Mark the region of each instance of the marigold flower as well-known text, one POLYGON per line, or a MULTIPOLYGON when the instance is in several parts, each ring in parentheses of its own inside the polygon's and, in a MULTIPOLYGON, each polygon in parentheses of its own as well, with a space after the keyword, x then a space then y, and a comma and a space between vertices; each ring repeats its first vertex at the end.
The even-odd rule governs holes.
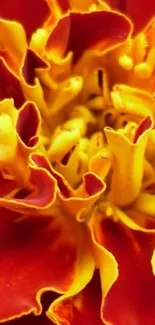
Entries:
MULTIPOLYGON (((0 322, 12 325, 38 324, 47 325, 53 324, 64 325, 154 325, 155 311, 154 295, 155 285, 155 209, 154 205, 155 195, 155 93, 155 19, 153 18, 137 33, 133 28, 133 24, 128 17, 101 0, 32 0, 6 0, 1 4, 0 13, 0 199, 0 322)), ((113 4, 118 10, 118 3, 113 4)))

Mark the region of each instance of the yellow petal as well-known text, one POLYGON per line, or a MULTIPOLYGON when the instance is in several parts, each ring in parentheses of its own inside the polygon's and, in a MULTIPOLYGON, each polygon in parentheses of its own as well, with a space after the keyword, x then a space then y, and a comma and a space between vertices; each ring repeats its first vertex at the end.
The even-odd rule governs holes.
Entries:
POLYGON ((92 157, 89 162, 89 171, 94 173, 101 177, 102 179, 106 179, 105 178, 110 170, 110 169, 112 165, 112 155, 109 149, 105 148, 98 152, 94 155, 92 157))
POLYGON ((145 214, 147 214, 154 217, 155 216, 155 212, 154 195, 152 194, 147 193, 143 192, 145 193, 141 193, 136 200, 133 205, 133 206, 136 210, 145 214))
POLYGON ((111 187, 110 196, 110 200, 115 204, 119 206, 123 206, 129 204, 134 200, 135 200, 140 190, 142 182, 144 163, 144 154, 148 138, 149 132, 152 127, 152 122, 144 130, 135 143, 131 142, 126 136, 115 131, 109 128, 105 128, 105 131, 108 143, 109 148, 114 156, 113 163, 113 171, 111 187))
POLYGON ((19 72, 19 68, 25 51, 26 51, 27 46, 27 42, 25 33, 24 29, 21 24, 17 23, 19 22, 4 20, 5 19, 0 19, 0 31, 1 29, 0 38, 0 51, 3 57, 3 53, 5 58, 9 66, 13 71, 18 72, 19 72), (5 55, 6 52, 6 57, 5 55))
POLYGON ((49 158, 51 160, 60 160, 66 153, 70 151, 71 148, 75 146, 78 142, 80 138, 80 135, 77 129, 70 131, 63 131, 54 139, 48 152, 49 158))
POLYGON ((119 112, 123 113, 132 114, 141 117, 145 117, 149 115, 153 115, 154 113, 154 103, 152 95, 147 92, 140 89, 135 88, 123 85, 115 85, 113 90, 111 94, 113 104, 115 109, 119 112))

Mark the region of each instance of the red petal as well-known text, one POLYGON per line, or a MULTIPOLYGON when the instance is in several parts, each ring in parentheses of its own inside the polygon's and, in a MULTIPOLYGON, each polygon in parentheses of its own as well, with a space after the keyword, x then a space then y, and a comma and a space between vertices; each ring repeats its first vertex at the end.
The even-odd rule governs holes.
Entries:
POLYGON ((72 192, 70 186, 69 188, 68 184, 62 176, 57 172, 54 169, 48 160, 43 156, 36 154, 32 154, 31 157, 33 162, 39 167, 41 167, 49 171, 52 176, 56 179, 60 192, 63 197, 68 198, 72 196, 72 192))
POLYGON ((39 112, 37 108, 34 103, 30 102, 29 102, 25 104, 19 112, 16 128, 18 134, 26 146, 32 145, 32 138, 34 139, 35 136, 37 132, 40 122, 40 117, 39 112))
MULTIPOLYGON (((71 325, 103 325, 103 323, 100 317, 101 295, 101 289, 100 278, 98 272, 96 271, 91 281, 78 295, 74 296, 71 298, 63 300, 59 303, 54 306, 53 311, 58 318, 59 320, 60 325, 66 325, 64 324, 71 325)), ((49 317, 51 312, 49 308, 49 317)))
POLYGON ((153 128, 153 122, 151 118, 152 117, 147 116, 149 117, 147 117, 143 120, 142 120, 137 129, 134 136, 133 143, 136 143, 141 135, 152 126, 153 128))
POLYGON ((44 314, 39 316, 30 315, 19 318, 19 319, 17 318, 11 321, 7 322, 4 323, 7 325, 54 325, 54 323, 44 314))
POLYGON ((149 0, 148 2, 145 0, 126 0, 125 13, 127 13, 129 17, 133 20, 135 27, 136 31, 140 30, 141 29, 147 24, 150 19, 155 13, 155 1, 153 0, 149 0))
POLYGON ((34 209, 43 208, 47 207, 53 204, 56 198, 56 181, 50 175, 46 170, 45 170, 32 167, 31 166, 30 171, 29 187, 33 189, 29 189, 24 191, 24 190, 18 193, 15 198, 6 199, 4 198, 0 198, 0 205, 1 207, 5 207, 19 212, 24 211, 34 211, 34 209))
POLYGON ((48 216, 39 217, 35 216, 17 220, 18 215, 7 210, 1 208, 0 229, 0 259, 1 263, 0 274, 0 295, 1 299, 0 320, 6 320, 16 316, 21 316, 33 312, 38 315, 42 310, 40 302, 41 294, 47 291, 54 290, 58 292, 66 292, 73 284, 75 279, 75 275, 83 281, 82 272, 85 272, 85 261, 88 262, 87 256, 91 259, 91 271, 89 276, 91 276, 93 269, 92 258, 88 250, 88 237, 84 228, 79 225, 74 221, 68 222, 69 220, 58 211, 54 211, 48 216), (77 273, 77 264, 81 265, 77 273), (85 246, 81 245, 85 239, 85 246))
POLYGON ((30 85, 33 86, 35 83, 36 69, 44 69, 48 68, 48 64, 40 57, 34 52, 30 49, 28 49, 25 56, 24 61, 22 68, 22 75, 24 79, 25 82, 30 85))
POLYGON ((99 196, 104 192, 105 188, 105 183, 99 178, 95 174, 91 173, 84 174, 83 178, 83 182, 81 192, 79 193, 73 190, 65 180, 63 176, 54 170, 46 158, 42 156, 36 154, 32 154, 31 156, 32 160, 33 161, 40 167, 46 168, 56 180, 59 188, 59 200, 61 204, 61 205, 66 213, 75 217, 80 210, 86 208, 96 201, 99 196))
POLYGON ((143 28, 155 13, 155 1, 153 0, 149 0, 148 2, 145 0, 108 0, 104 1, 106 2, 113 8, 115 8, 126 14, 133 20, 136 32, 143 28))
POLYGON ((136 143, 141 135, 147 130, 150 129, 151 125, 152 125, 153 128, 153 122, 150 116, 149 116, 147 117, 139 124, 134 136, 133 143, 136 143))
POLYGON ((94 195, 102 191, 103 187, 103 184, 99 178, 97 178, 95 174, 91 173, 88 173, 84 175, 84 184, 85 190, 89 197, 90 196, 94 195))
POLYGON ((105 2, 111 6, 113 8, 120 9, 121 10, 122 5, 125 4, 125 0, 121 1, 122 0, 106 0, 105 2))
POLYGON ((46 1, 42 0, 32 0, 34 1, 28 0, 6 0, 1 2, 0 9, 0 16, 7 19, 11 20, 15 20, 21 23, 24 27, 26 31, 28 37, 29 39, 31 35, 39 26, 40 28, 50 13, 49 8, 49 7, 46 1))
POLYGON ((115 325, 125 324, 128 325, 147 325, 145 324, 154 325, 155 311, 155 303, 154 299, 155 285, 155 280, 151 266, 151 259, 155 244, 155 235, 132 230, 120 223, 117 223, 107 219, 103 219, 100 224, 98 234, 96 234, 98 241, 115 256, 119 269, 119 277, 110 290, 105 300, 103 308, 103 316, 105 320, 115 325))
POLYGON ((8 322, 5 322, 5 324, 10 325, 47 325, 54 325, 54 324, 45 314, 48 308, 52 301, 58 297, 59 295, 53 292, 48 292, 44 294, 43 294, 41 298, 41 302, 43 307, 43 311, 41 315, 37 316, 36 316, 32 314, 18 318, 15 319, 8 322))
POLYGON ((2 58, 0 58, 0 81, 1 79, 0 86, 0 100, 2 100, 6 98, 13 98, 15 102, 15 106, 18 108, 22 106, 25 100, 24 94, 20 84, 19 80, 15 74, 11 71, 2 58))
POLYGON ((70 9, 70 5, 68 0, 57 0, 57 2, 63 13, 64 12, 65 13, 66 12, 70 9))
POLYGON ((67 16, 63 17, 57 24, 55 28, 51 33, 47 42, 46 47, 47 51, 56 50, 60 56, 66 55, 70 51, 72 51, 74 55, 74 62, 76 62, 88 48, 94 48, 102 50, 107 50, 107 49, 123 42, 128 37, 131 30, 131 26, 128 20, 126 20, 124 16, 117 14, 113 12, 103 11, 95 11, 90 13, 71 13, 67 16))
POLYGON ((4 179, 4 178, 1 171, 0 172, 0 197, 4 197, 3 196, 8 194, 9 193, 15 188, 16 188, 17 185, 15 181, 14 180, 4 179))

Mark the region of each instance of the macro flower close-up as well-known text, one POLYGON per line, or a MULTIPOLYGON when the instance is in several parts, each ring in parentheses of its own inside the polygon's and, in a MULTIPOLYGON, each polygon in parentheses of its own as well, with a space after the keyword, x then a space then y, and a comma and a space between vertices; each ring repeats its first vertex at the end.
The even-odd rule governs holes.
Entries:
POLYGON ((151 0, 106 0, 2 0, 0 6, 0 324, 13 325, 155 325, 155 125, 155 3, 151 0))

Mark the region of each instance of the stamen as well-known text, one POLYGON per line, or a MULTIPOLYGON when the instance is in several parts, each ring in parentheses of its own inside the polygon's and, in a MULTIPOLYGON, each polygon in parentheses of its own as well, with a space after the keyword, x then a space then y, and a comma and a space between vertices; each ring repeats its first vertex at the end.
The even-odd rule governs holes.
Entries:
POLYGON ((143 61, 145 57, 146 53, 146 50, 148 46, 148 41, 147 43, 146 37, 144 33, 139 33, 134 39, 133 41, 133 45, 132 52, 134 60, 134 63, 137 64, 143 61))
POLYGON ((133 65, 133 61, 132 58, 126 55, 123 55, 119 57, 119 63, 124 69, 128 71, 132 69, 133 65))
POLYGON ((143 79, 149 79, 151 77, 152 73, 152 67, 146 62, 142 62, 144 63, 141 63, 135 66, 134 70, 138 77, 142 78, 143 79))

